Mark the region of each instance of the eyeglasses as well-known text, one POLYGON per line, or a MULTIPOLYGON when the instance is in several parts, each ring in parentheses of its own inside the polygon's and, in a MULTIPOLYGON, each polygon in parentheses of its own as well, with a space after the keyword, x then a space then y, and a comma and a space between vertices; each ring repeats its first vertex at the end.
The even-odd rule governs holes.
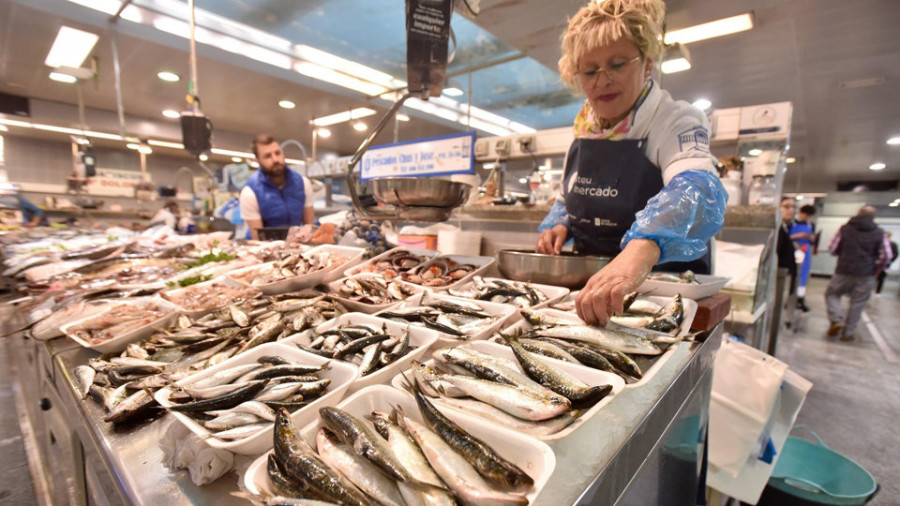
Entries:
POLYGON ((642 59, 642 55, 639 55, 627 61, 612 64, 607 68, 594 68, 579 72, 578 74, 583 86, 594 83, 598 75, 605 74, 608 79, 613 82, 617 81, 624 77, 627 70, 627 66, 642 59))

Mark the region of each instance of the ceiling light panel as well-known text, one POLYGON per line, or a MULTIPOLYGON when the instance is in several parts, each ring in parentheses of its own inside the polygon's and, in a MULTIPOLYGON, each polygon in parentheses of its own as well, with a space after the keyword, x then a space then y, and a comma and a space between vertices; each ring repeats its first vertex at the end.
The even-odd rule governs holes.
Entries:
POLYGON ((886 168, 886 164, 880 162, 876 162, 869 166, 869 169, 874 171, 878 171, 883 170, 886 168))
POLYGON ((287 100, 282 100, 278 102, 279 107, 286 109, 293 109, 297 106, 296 105, 293 101, 287 100))
POLYGON ((748 13, 734 16, 671 31, 665 34, 664 43, 667 44, 679 43, 686 44, 741 32, 752 29, 754 25, 752 15, 748 13))
POLYGON ((295 46, 294 51, 298 57, 308 62, 366 80, 390 88, 396 88, 406 86, 405 82, 396 79, 392 76, 388 74, 358 63, 338 57, 332 54, 301 44, 295 46))
POLYGON ((77 78, 68 74, 57 72, 52 72, 49 74, 49 78, 54 81, 65 83, 69 83, 69 84, 77 82, 77 78))
POLYGON ((179 75, 172 72, 166 71, 162 71, 157 74, 158 78, 164 81, 169 82, 177 82, 181 79, 179 75))
POLYGON ((58 68, 63 66, 76 68, 80 67, 91 52, 99 39, 98 35, 62 25, 49 52, 45 60, 46 65, 54 68, 58 68))
POLYGON ((162 111, 162 115, 167 118, 172 119, 176 119, 180 118, 181 114, 177 111, 172 109, 167 109, 162 111))
POLYGON ((389 90, 387 87, 350 76, 343 73, 317 64, 306 62, 301 62, 294 65, 294 70, 303 75, 339 86, 361 92, 367 95, 379 95, 389 90))
POLYGON ((359 119, 377 114, 374 109, 362 107, 364 108, 359 108, 314 119, 311 124, 318 126, 327 126, 349 121, 353 119, 359 119))
POLYGON ((889 145, 900 145, 900 137, 893 137, 889 139, 885 142, 889 145))

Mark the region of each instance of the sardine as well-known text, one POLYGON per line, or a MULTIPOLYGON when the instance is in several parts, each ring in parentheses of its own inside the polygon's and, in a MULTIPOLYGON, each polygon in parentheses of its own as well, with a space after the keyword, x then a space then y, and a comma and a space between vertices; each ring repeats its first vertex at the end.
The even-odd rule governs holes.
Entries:
POLYGON ((359 365, 360 375, 365 376, 374 371, 380 365, 378 359, 382 349, 382 342, 379 341, 369 346, 366 350, 359 365))
POLYGON ((584 325, 561 325, 547 328, 533 329, 532 334, 574 341, 580 341, 625 353, 645 355, 658 355, 663 353, 662 349, 646 338, 608 328, 584 325))
POLYGON ((578 359, 563 349, 549 342, 530 339, 520 339, 519 342, 527 351, 564 361, 577 364, 580 363, 578 359))
POLYGON ((268 379, 263 381, 250 383, 230 393, 218 397, 190 402, 183 404, 177 404, 167 408, 176 411, 194 412, 223 409, 227 409, 252 399, 267 385, 268 379))
POLYGON ((445 396, 435 402, 452 406, 468 414, 477 416, 494 424, 498 424, 524 434, 536 437, 552 436, 570 425, 581 415, 581 410, 572 410, 554 418, 537 422, 522 419, 511 415, 491 405, 474 399, 454 398, 445 396))
POLYGON ((251 371, 261 368, 260 364, 252 363, 240 365, 219 371, 207 377, 192 383, 188 386, 195 388, 204 388, 229 383, 251 371))
POLYGON ((244 492, 231 492, 232 496, 247 500, 256 504, 261 504, 265 506, 336 506, 336 503, 328 501, 323 501, 294 497, 288 497, 268 494, 264 493, 258 494, 252 494, 244 492))
POLYGON ((77 366, 74 372, 77 384, 77 388, 79 395, 82 400, 85 399, 89 392, 90 388, 94 381, 97 372, 91 367, 86 365, 77 366))
POLYGON ((246 438, 254 435, 265 429, 267 429, 270 425, 269 421, 264 423, 250 424, 240 426, 219 432, 212 433, 209 437, 214 437, 214 438, 226 441, 232 441, 246 438))
POLYGON ((225 410, 216 410, 208 411, 208 414, 215 416, 221 416, 236 413, 243 413, 252 414, 262 419, 269 421, 275 421, 275 411, 265 403, 254 401, 247 401, 232 408, 225 410))
POLYGON ((520 371, 518 366, 507 366, 508 362, 496 360, 491 356, 482 354, 477 355, 469 354, 467 348, 457 347, 441 351, 441 356, 447 363, 458 366, 477 377, 498 383, 515 386, 528 390, 539 396, 557 397, 553 392, 520 371))
POLYGON ((562 396, 539 396, 532 391, 509 385, 500 384, 490 381, 458 375, 444 375, 442 378, 458 387, 470 396, 492 405, 517 417, 537 421, 556 417, 564 413, 572 407, 569 400, 562 396))
POLYGON ((238 326, 243 327, 247 327, 250 323, 250 318, 247 313, 242 310, 237 306, 232 304, 228 307, 230 315, 232 319, 238 326))
POLYGON ((355 454, 349 446, 340 442, 329 430, 323 428, 318 431, 316 439, 317 451, 323 460, 344 475, 361 490, 380 503, 386 506, 404 506, 405 503, 394 480, 383 473, 380 468, 365 458, 355 454))
POLYGON ((222 431, 253 424, 261 424, 264 420, 250 413, 231 413, 219 416, 211 420, 205 421, 201 424, 206 428, 212 431, 222 431))
POLYGON ((574 376, 543 361, 523 348, 515 339, 509 339, 508 343, 525 371, 531 378, 548 388, 564 396, 572 401, 574 405, 593 405, 612 391, 612 384, 590 386, 574 376))

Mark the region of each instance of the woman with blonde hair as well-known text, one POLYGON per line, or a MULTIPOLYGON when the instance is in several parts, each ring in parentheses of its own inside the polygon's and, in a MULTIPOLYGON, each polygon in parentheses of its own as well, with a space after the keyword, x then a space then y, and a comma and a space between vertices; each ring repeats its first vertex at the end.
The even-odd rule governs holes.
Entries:
POLYGON ((605 324, 610 315, 621 313, 625 295, 637 289, 652 269, 678 272, 689 269, 699 273, 710 273, 708 240, 722 228, 727 195, 716 174, 716 160, 709 153, 708 123, 704 114, 686 102, 673 100, 650 75, 663 54, 662 27, 665 10, 662 0, 608 0, 583 6, 570 20, 562 39, 561 77, 571 86, 586 95, 586 101, 574 120, 575 139, 567 155, 562 189, 548 215, 541 224, 537 252, 558 255, 565 241, 572 237, 577 253, 616 257, 590 279, 575 302, 579 314, 586 322, 605 324))

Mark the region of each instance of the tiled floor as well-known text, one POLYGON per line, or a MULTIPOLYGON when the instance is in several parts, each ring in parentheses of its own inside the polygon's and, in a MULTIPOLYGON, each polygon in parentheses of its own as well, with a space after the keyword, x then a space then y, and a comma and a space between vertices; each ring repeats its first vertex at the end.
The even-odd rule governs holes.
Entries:
MULTIPOLYGON (((814 386, 799 416, 798 423, 804 423, 815 431, 835 450, 857 461, 875 475, 883 489, 871 504, 878 506, 900 506, 900 462, 897 458, 898 444, 897 425, 900 420, 900 362, 889 362, 866 327, 861 325, 859 341, 847 343, 826 336, 828 322, 825 316, 823 295, 828 279, 811 279, 807 301, 812 310, 795 318, 793 329, 784 329, 780 335, 777 356, 788 362, 793 370, 813 382, 814 386)), ((5 347, 0 346, 0 455, 0 504, 21 505, 36 504, 16 415, 8 368, 5 347)), ((871 299, 866 313, 892 351, 900 356, 900 302, 897 279, 889 279, 884 293, 871 299)))

